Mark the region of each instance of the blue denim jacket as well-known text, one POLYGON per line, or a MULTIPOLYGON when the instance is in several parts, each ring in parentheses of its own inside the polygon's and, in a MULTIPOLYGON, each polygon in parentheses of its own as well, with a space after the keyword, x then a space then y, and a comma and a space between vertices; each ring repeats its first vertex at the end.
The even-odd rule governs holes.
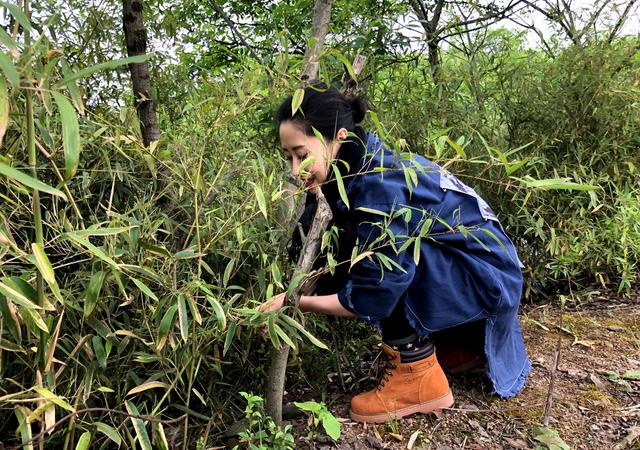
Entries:
POLYGON ((468 322, 486 319, 485 350, 489 377, 497 394, 507 397, 517 394, 522 388, 531 366, 527 356, 517 316, 522 287, 521 265, 515 249, 492 210, 476 192, 434 163, 421 156, 409 153, 398 154, 389 150, 375 134, 368 134, 365 157, 349 173, 356 173, 345 188, 349 206, 339 199, 336 208, 356 223, 358 252, 366 255, 352 265, 347 284, 338 294, 341 305, 375 325, 391 314, 398 302, 404 301, 407 319, 420 336, 468 322))

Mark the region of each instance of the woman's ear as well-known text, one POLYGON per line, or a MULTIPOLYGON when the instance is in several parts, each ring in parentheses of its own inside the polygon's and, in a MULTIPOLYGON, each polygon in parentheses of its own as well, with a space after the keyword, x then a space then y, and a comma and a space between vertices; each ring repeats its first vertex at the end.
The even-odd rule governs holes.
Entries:
POLYGON ((345 140, 347 138, 348 134, 348 130, 344 128, 341 128, 337 131, 336 136, 336 140, 341 141, 345 140))

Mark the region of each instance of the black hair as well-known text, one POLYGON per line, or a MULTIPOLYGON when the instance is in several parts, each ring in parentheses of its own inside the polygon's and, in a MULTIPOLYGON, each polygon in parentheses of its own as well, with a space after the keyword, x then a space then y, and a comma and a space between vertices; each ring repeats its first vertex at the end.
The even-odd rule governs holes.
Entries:
POLYGON ((293 96, 287 97, 276 111, 277 130, 283 122, 290 121, 298 126, 308 136, 315 136, 314 129, 318 131, 327 141, 334 141, 337 130, 344 128, 348 131, 354 131, 356 127, 364 118, 366 111, 366 101, 359 97, 345 97, 341 92, 334 88, 328 88, 324 83, 314 82, 305 88, 301 104, 292 116, 292 106, 293 96))

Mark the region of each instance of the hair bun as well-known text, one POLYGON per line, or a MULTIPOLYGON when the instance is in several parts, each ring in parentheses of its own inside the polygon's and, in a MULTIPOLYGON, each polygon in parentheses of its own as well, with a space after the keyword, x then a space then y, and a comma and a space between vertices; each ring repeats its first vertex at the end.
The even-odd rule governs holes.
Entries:
POLYGON ((354 96, 350 96, 346 98, 346 99, 351 109, 354 123, 355 124, 362 122, 365 116, 367 109, 367 103, 365 99, 361 97, 354 96))

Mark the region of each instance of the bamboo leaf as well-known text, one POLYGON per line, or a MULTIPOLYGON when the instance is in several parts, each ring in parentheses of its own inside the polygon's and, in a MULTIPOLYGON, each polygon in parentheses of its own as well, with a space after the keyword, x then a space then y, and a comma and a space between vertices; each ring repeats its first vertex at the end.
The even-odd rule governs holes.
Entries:
POLYGON ((18 428, 20 432, 23 445, 23 450, 33 450, 33 445, 30 443, 32 439, 32 435, 31 424, 27 420, 28 415, 23 407, 18 407, 13 410, 18 420, 18 428))
POLYGON ((117 270, 118 266, 116 262, 111 258, 101 249, 97 247, 92 244, 86 239, 77 235, 72 232, 64 234, 69 238, 76 243, 83 247, 96 257, 102 260, 117 270))
POLYGON ((333 164, 332 165, 334 174, 335 174, 337 184, 340 196, 345 205, 346 205, 347 209, 349 209, 349 201, 346 192, 343 180, 337 165, 333 164))
POLYGON ((328 347, 322 342, 310 333, 300 324, 292 318, 282 313, 279 317, 287 323, 298 330, 313 344, 320 348, 328 350, 328 347))
POLYGON ((171 386, 163 382, 155 381, 150 381, 142 384, 128 391, 126 395, 128 396, 136 394, 150 389, 161 388, 167 389, 171 386))
POLYGON ((19 343, 22 339, 22 333, 21 326, 15 307, 10 299, 3 295, 0 298, 0 313, 2 316, 2 320, 4 324, 8 329, 15 342, 19 343))
MULTIPOLYGON (((152 450, 151 443, 144 424, 142 420, 132 417, 131 420, 132 421, 141 450, 152 450)), ((130 415, 141 416, 137 408, 133 403, 129 401, 125 401, 125 406, 130 415)))
POLYGON ((64 398, 56 395, 48 389, 41 387, 35 387, 35 391, 43 397, 52 402, 58 406, 71 412, 75 412, 75 408, 65 401, 64 398))
POLYGON ((466 158, 466 154, 464 150, 460 144, 448 136, 446 138, 446 142, 453 148, 460 157, 465 158, 466 158))
POLYGON ((54 89, 60 88, 75 80, 88 76, 96 72, 113 69, 123 65, 138 63, 144 62, 152 57, 153 53, 148 53, 146 54, 109 61, 85 68, 78 71, 67 76, 54 85, 54 89))
POLYGON ((169 331, 173 324, 174 316, 177 310, 177 303, 168 308, 163 317, 160 324, 158 336, 158 342, 164 337, 168 335, 169 331))
POLYGON ((119 447, 122 443, 122 439, 121 437, 116 429, 104 423, 100 422, 95 422, 96 429, 107 436, 111 440, 119 447))
POLYGON ((75 450, 86 450, 88 449, 91 442, 91 432, 87 431, 81 435, 76 445, 75 450))
POLYGON ((14 4, 9 2, 1 1, 0 4, 9 10, 18 23, 26 30, 32 30, 31 24, 27 16, 21 8, 14 4))
POLYGON ((64 95, 58 92, 53 92, 53 96, 59 109, 62 125, 64 154, 65 158, 65 180, 68 180, 74 176, 77 171, 81 149, 81 144, 78 120, 76 112, 71 104, 64 95))
POLYGON ((353 80, 357 82, 357 77, 355 73, 351 63, 350 62, 341 52, 336 49, 332 49, 328 54, 335 56, 345 67, 349 75, 353 80))
POLYGON ((275 329, 275 320, 276 316, 273 314, 269 316, 268 321, 268 331, 269 337, 275 349, 280 349, 281 347, 281 343, 280 343, 278 335, 275 329))
POLYGON ((365 258, 375 253, 372 251, 366 251, 358 255, 351 259, 351 263, 350 267, 352 267, 360 261, 365 258))
POLYGON ((90 317, 96 306, 103 284, 107 272, 97 271, 92 275, 87 288, 84 299, 83 312, 84 310, 84 317, 86 318, 90 317))
POLYGON ((49 260, 42 246, 42 244, 38 243, 33 243, 31 245, 36 265, 41 274, 43 278, 47 283, 51 285, 56 283, 55 275, 53 269, 49 260))
POLYGON ((184 295, 178 295, 178 321, 180 333, 182 338, 184 342, 187 342, 188 336, 188 332, 189 322, 187 312, 187 307, 184 295))
POLYGON ((49 333, 49 329, 41 316, 36 310, 28 308, 24 308, 24 312, 28 317, 36 326, 38 328, 46 333, 49 333))
POLYGON ((232 258, 227 264, 224 271, 223 278, 223 286, 226 287, 231 276, 234 266, 235 262, 235 258, 232 258))
POLYGON ((296 350, 297 347, 293 341, 280 326, 276 323, 274 325, 274 329, 278 336, 288 345, 293 349, 296 350))
POLYGON ((300 107, 303 101, 304 97, 304 89, 300 88, 295 90, 292 99, 291 108, 292 106, 292 118, 296 113, 300 107))
POLYGON ((38 191, 58 196, 66 200, 66 198, 62 191, 59 190, 47 185, 25 173, 14 168, 0 161, 0 175, 3 175, 25 186, 38 191))
POLYGON ((365 207, 359 207, 355 210, 371 214, 378 215, 387 218, 389 217, 389 214, 383 211, 365 207))
POLYGON ((137 287, 147 296, 151 298, 156 301, 159 301, 158 297, 151 290, 145 283, 138 279, 134 277, 130 277, 130 278, 137 287))
POLYGON ((111 236, 120 234, 128 231, 132 229, 132 226, 128 226, 124 227, 102 228, 91 228, 82 230, 78 230, 74 231, 75 235, 84 237, 85 236, 111 236))
POLYGON ((413 254, 414 263, 418 266, 420 258, 421 252, 421 241, 420 237, 416 237, 414 241, 413 254))
POLYGON ((162 423, 154 423, 152 426, 155 431, 155 437, 154 442, 158 450, 169 450, 169 446, 164 430, 162 423))
POLYGON ((17 47, 16 43, 10 35, 2 28, 0 28, 0 42, 1 42, 8 48, 12 50, 17 49, 17 47))
POLYGON ((8 127, 10 106, 6 82, 4 77, 0 76, 0 145, 2 144, 3 138, 5 134, 8 127))
POLYGON ((25 292, 24 287, 15 283, 13 279, 7 278, 3 278, 0 284, 0 293, 1 293, 16 303, 28 309, 43 309, 28 297, 34 292, 32 288, 29 292, 25 292))
MULTIPOLYGON (((194 298, 190 295, 189 294, 186 298, 191 314, 193 318, 198 324, 202 324, 202 317, 199 311, 198 305, 197 304, 194 298)), ((181 294, 179 295, 183 295, 185 294, 181 294)))
POLYGON ((582 184, 571 182, 563 178, 555 178, 553 179, 543 179, 539 180, 527 179, 522 180, 526 187, 534 189, 545 190, 572 190, 591 191, 599 189, 599 186, 582 184))
POLYGON ((10 57, 4 52, 0 51, 0 67, 4 72, 6 77, 9 81, 14 87, 18 88, 20 84, 20 78, 15 66, 10 57))
POLYGON ((255 185, 254 189, 258 203, 259 208, 266 220, 267 218, 267 209, 265 196, 263 191, 261 187, 257 185, 255 185))
POLYGON ((231 345, 235 336, 235 334, 237 326, 236 322, 231 321, 229 325, 228 329, 226 333, 224 345, 223 350, 223 356, 225 356, 231 345))
POLYGON ((207 299, 213 308, 215 314, 218 321, 218 329, 223 332, 226 327, 226 315, 220 303, 212 296, 207 296, 207 299))

